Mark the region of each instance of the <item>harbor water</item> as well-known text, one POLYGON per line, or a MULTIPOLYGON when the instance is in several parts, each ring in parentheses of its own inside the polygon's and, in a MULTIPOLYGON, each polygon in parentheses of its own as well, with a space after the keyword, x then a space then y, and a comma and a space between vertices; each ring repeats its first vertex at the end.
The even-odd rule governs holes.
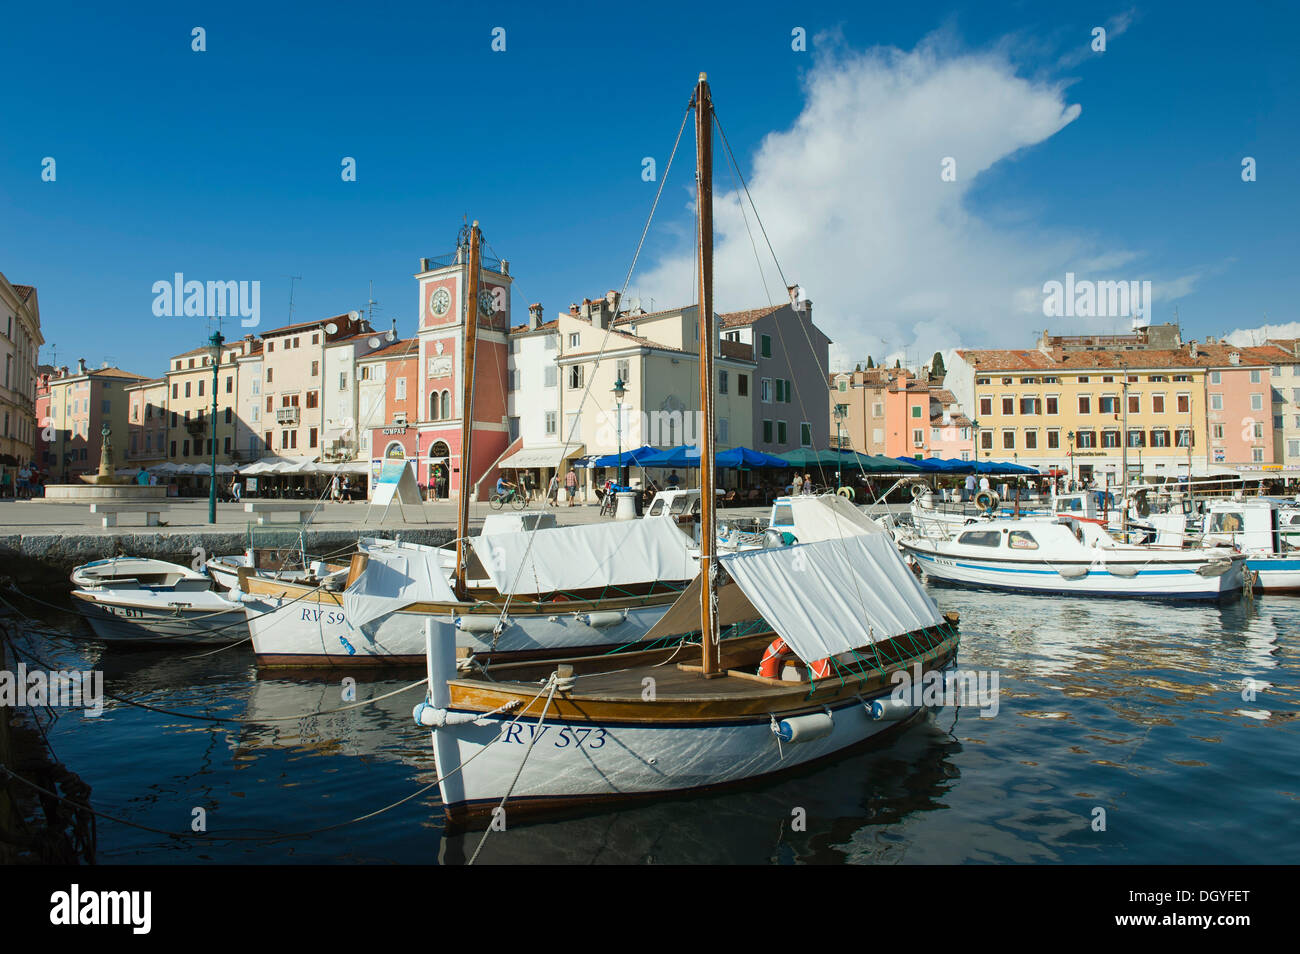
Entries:
MULTIPOLYGON (((996 715, 971 706, 946 708, 888 742, 794 775, 732 791, 676 797, 557 820, 511 823, 487 836, 478 863, 1170 863, 1300 863, 1296 840, 1267 837, 1293 828, 1300 800, 1300 597, 1273 596, 1206 605, 1023 596, 931 587, 940 609, 961 614, 961 668, 998 675, 996 715)), ((343 713, 311 715, 348 704, 346 676, 355 675, 357 701, 393 693, 422 679, 419 670, 377 679, 341 669, 312 679, 259 671, 250 650, 105 651, 70 613, 15 604, 41 621, 15 640, 24 655, 58 669, 102 670, 106 693, 141 705, 109 700, 97 719, 67 708, 37 711, 55 756, 92 786, 94 809, 141 827, 99 819, 98 860, 102 863, 462 863, 485 836, 444 832, 436 787, 415 796, 436 779, 428 732, 413 725, 410 709, 424 696, 422 685, 343 713)))

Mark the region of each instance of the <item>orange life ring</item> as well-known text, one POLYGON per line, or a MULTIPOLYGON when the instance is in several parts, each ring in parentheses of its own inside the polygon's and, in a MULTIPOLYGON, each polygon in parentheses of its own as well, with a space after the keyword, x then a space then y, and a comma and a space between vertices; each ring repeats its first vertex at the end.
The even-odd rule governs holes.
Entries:
MULTIPOLYGON (((766 649, 759 668, 759 675, 768 678, 777 678, 783 656, 794 655, 788 648, 783 638, 777 637, 766 649)), ((829 658, 823 658, 812 663, 810 667, 810 673, 818 678, 827 678, 831 673, 831 664, 829 658)))

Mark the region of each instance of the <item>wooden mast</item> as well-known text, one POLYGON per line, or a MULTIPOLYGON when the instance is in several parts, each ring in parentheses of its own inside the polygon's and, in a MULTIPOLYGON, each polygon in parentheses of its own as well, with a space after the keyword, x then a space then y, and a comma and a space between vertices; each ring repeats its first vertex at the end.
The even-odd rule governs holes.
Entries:
POLYGON ((464 342, 462 367, 460 475, 457 515, 455 588, 458 597, 465 598, 468 591, 466 578, 469 519, 470 474, 473 402, 473 381, 479 310, 478 297, 481 266, 480 259, 481 233, 476 219, 469 230, 468 276, 465 284, 464 319, 464 342))
POLYGON ((716 591, 716 500, 714 490, 714 463, 715 453, 713 404, 714 350, 717 344, 714 332, 713 281, 712 138, 713 109, 706 73, 700 72, 694 99, 696 122, 697 158, 698 270, 700 283, 698 305, 700 389, 701 407, 701 521, 700 566, 704 584, 701 590, 702 673, 707 677, 718 674, 717 643, 717 625, 714 599, 716 591))

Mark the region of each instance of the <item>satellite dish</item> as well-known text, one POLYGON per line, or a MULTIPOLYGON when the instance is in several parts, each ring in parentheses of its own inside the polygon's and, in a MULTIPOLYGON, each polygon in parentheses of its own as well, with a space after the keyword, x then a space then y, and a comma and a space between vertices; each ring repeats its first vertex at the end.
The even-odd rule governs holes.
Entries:
POLYGON ((338 326, 333 322, 329 322, 325 327, 327 334, 332 335, 336 334, 338 331, 338 326))
POLYGON ((379 337, 375 336, 376 337, 371 337, 368 341, 369 347, 373 349, 379 348, 381 344, 381 341, 379 337))
POLYGON ((396 332, 390 329, 385 335, 386 341, 392 342, 396 340, 396 332))
POLYGON ((358 320, 360 318, 360 314, 357 310, 353 310, 349 312, 349 318, 354 321, 358 320))

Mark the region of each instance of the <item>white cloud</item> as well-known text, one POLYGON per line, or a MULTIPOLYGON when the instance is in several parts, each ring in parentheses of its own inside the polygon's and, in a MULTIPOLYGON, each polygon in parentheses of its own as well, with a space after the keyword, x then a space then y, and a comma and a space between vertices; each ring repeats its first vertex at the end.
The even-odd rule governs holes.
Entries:
POLYGON ((1237 329, 1224 336, 1226 342, 1241 347, 1262 345, 1269 339, 1291 339, 1300 338, 1300 322, 1290 322, 1283 324, 1266 324, 1250 329, 1237 329))
MULTIPOLYGON (((1044 325, 1042 284, 1069 271, 1094 279, 1153 279, 1161 298, 1158 277, 1140 274, 1133 264, 1142 254, 1126 247, 1100 248, 1093 237, 1046 230, 1000 211, 996 224, 973 213, 965 199, 984 171, 1047 139, 1079 116, 1082 107, 1066 103, 1064 84, 1019 76, 1006 51, 958 52, 947 36, 936 36, 909 53, 892 48, 822 54, 805 79, 805 106, 790 128, 767 134, 750 163, 737 156, 787 279, 802 285, 814 303, 814 320, 832 339, 832 368, 849 367, 871 355, 901 354, 926 362, 936 349, 958 346, 1025 346, 1044 325), (956 182, 940 181, 941 161, 948 156, 956 160, 956 182)), ((718 310, 754 307, 766 298, 749 236, 736 198, 722 143, 715 143, 715 285, 718 310)), ((664 301, 694 302, 693 246, 684 244, 635 280, 640 293, 664 301)), ((784 290, 747 209, 766 268, 767 300, 784 300, 784 290)), ((728 110, 725 93, 718 109, 726 129, 728 110)))

